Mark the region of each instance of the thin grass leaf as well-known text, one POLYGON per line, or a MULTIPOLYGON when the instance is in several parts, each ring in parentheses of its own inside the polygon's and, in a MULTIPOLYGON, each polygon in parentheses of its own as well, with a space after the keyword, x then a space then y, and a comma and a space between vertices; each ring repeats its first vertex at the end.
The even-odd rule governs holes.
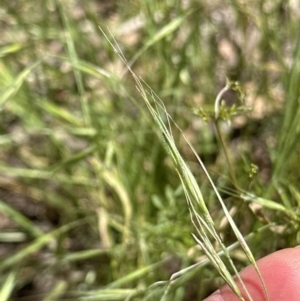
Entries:
POLYGON ((80 128, 68 127, 67 125, 66 129, 68 132, 72 134, 77 136, 88 137, 95 137, 97 133, 97 131, 95 128, 91 128, 83 127, 85 128, 80 128))
POLYGON ((150 273, 155 271, 155 270, 163 265, 166 261, 167 260, 163 260, 161 261, 145 267, 140 268, 133 272, 129 274, 124 277, 120 278, 106 286, 107 289, 113 289, 118 288, 129 283, 138 279, 141 279, 150 273))
POLYGON ((116 170, 110 168, 110 169, 106 168, 100 160, 96 160, 95 158, 91 158, 91 161, 97 172, 100 178, 104 180, 110 187, 112 187, 118 196, 122 205, 124 214, 123 240, 123 242, 127 243, 130 236, 131 220, 132 220, 133 210, 131 202, 128 194, 125 187, 119 177, 116 170))
POLYGON ((51 102, 47 101, 40 101, 38 104, 44 111, 53 116, 59 119, 68 123, 73 126, 78 127, 82 127, 82 122, 76 117, 70 113, 70 112, 63 108, 58 106, 51 102))
POLYGON ((28 238, 28 237, 25 233, 21 232, 11 232, 3 233, 4 232, 0 233, 0 243, 18 243, 26 241, 28 238))
POLYGON ((43 301, 56 301, 62 300, 62 297, 67 290, 68 288, 68 282, 63 280, 59 281, 58 281, 51 290, 47 294, 43 299, 43 301))
POLYGON ((32 72, 32 70, 36 68, 41 62, 41 60, 39 60, 23 70, 19 75, 17 75, 13 82, 8 85, 1 94, 0 99, 0 110, 2 110, 4 106, 19 90, 23 84, 28 75, 32 72))
MULTIPOLYGON (((59 137, 64 136, 68 134, 77 136, 82 137, 95 137, 97 133, 97 129, 93 128, 79 127, 75 127, 71 125, 64 124, 58 128, 54 127, 52 128, 42 127, 44 128, 34 128, 26 129, 26 133, 29 135, 41 135, 59 137)), ((0 144, 2 141, 2 137, 3 139, 3 144, 7 141, 14 141, 12 136, 13 134, 9 135, 4 135, 0 136, 0 144)))
MULTIPOLYGON (((160 29, 154 36, 149 39, 139 51, 138 50, 129 62, 128 61, 128 66, 131 67, 137 60, 142 54, 155 44, 164 38, 170 35, 171 34, 180 27, 186 18, 193 12, 195 12, 192 10, 190 11, 189 11, 185 14, 181 16, 177 17, 169 23, 160 29)), ((99 27, 102 32, 103 32, 101 28, 99 27)))
POLYGON ((89 186, 93 187, 97 186, 97 181, 89 179, 90 178, 80 177, 75 177, 58 174, 56 174, 51 171, 39 170, 35 169, 15 168, 10 167, 6 166, 0 166, 0 172, 4 175, 30 179, 49 180, 54 180, 63 183, 76 185, 89 186))
POLYGON ((32 254, 38 251, 43 247, 49 243, 54 239, 66 232, 82 224, 87 222, 87 218, 85 218, 70 223, 59 228, 51 232, 39 237, 31 243, 26 247, 10 256, 0 262, 0 271, 2 271, 9 267, 14 266, 19 264, 26 258, 32 254))
MULTIPOLYGON (((92 63, 81 60, 78 59, 77 61, 73 61, 73 67, 82 72, 90 75, 97 78, 102 79, 103 79, 103 76, 109 79, 111 79, 115 77, 109 72, 104 69, 92 64, 92 63)), ((66 58, 64 59, 68 59, 68 60, 70 59, 66 58)))
POLYGON ((275 184, 275 187, 277 193, 278 193, 281 199, 283 206, 288 209, 292 209, 292 204, 291 202, 292 200, 288 194, 284 186, 280 185, 277 181, 275 184))
MULTIPOLYGON (((244 194, 240 197, 246 201, 250 201, 258 204, 265 208, 278 211, 283 212, 291 219, 296 221, 300 221, 300 218, 298 214, 289 206, 286 207, 278 203, 271 200, 270 200, 250 194, 244 194)), ((285 197, 283 192, 280 193, 282 197, 285 197)), ((277 186, 278 192, 281 190, 279 186, 278 188, 277 186)))
POLYGON ((69 166, 73 165, 78 162, 93 154, 97 148, 96 144, 92 146, 79 152, 65 160, 65 161, 57 163, 55 166, 51 168, 51 171, 54 173, 58 171, 60 169, 65 168, 69 166))
POLYGON ((3 301, 8 301, 10 298, 14 288, 16 284, 16 274, 15 272, 11 272, 6 278, 0 289, 0 300, 3 301))
POLYGON ((138 293, 139 292, 135 289, 103 289, 101 290, 93 291, 83 294, 83 296, 79 296, 77 300, 84 301, 114 301, 123 300, 123 301, 127 298, 134 295, 138 293))
POLYGON ((281 211, 284 212, 288 212, 287 208, 282 205, 271 200, 270 200, 250 194, 242 194, 241 197, 244 200, 250 202, 248 201, 254 202, 266 208, 273 210, 281 211))
POLYGON ((278 147, 273 175, 275 180, 279 179, 280 175, 284 170, 287 165, 286 162, 286 158, 290 157, 293 153, 295 149, 299 142, 300 136, 300 109, 299 98, 300 90, 299 86, 300 76, 300 38, 299 40, 300 33, 298 33, 298 37, 296 40, 297 42, 294 49, 293 63, 290 71, 288 75, 287 86, 287 95, 285 105, 283 120, 278 145, 278 147))
POLYGON ((3 57, 4 57, 9 54, 17 52, 21 49, 23 48, 23 44, 17 43, 12 43, 14 44, 10 44, 5 46, 0 47, 0 58, 3 57))
MULTIPOLYGON (((63 5, 60 1, 56 1, 58 6, 60 15, 64 26, 65 32, 65 37, 70 58, 70 59, 72 66, 76 66, 78 63, 78 57, 76 49, 74 40, 72 34, 72 28, 68 18, 66 14, 65 13, 63 5)), ((91 125, 91 121, 90 110, 85 94, 85 91, 82 76, 80 71, 73 67, 73 70, 75 79, 79 94, 79 97, 81 105, 83 116, 84 121, 86 126, 87 126, 91 125)))
POLYGON ((7 216, 13 220, 20 226, 25 229, 28 233, 34 237, 39 237, 45 233, 31 221, 26 217, 18 211, 13 208, 4 202, 5 201, 0 200, 0 210, 3 214, 7 216))
POLYGON ((288 187, 293 197, 296 201, 297 203, 297 205, 300 209, 300 193, 299 189, 296 188, 293 184, 289 183, 288 182, 288 187))

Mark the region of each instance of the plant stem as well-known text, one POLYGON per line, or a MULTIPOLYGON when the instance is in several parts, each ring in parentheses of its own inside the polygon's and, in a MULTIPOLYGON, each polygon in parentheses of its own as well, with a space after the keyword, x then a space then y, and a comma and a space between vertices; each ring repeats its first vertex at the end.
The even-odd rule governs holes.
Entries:
POLYGON ((220 126, 217 120, 214 123, 216 128, 217 134, 221 143, 222 148, 224 152, 225 156, 229 169, 229 171, 232 182, 234 186, 237 190, 241 191, 236 178, 234 168, 232 163, 231 162, 227 149, 226 143, 221 131, 220 126))
POLYGON ((222 97, 227 91, 231 89, 230 85, 227 83, 225 87, 219 92, 216 98, 214 107, 215 117, 215 122, 214 122, 218 136, 226 158, 227 163, 229 167, 230 176, 232 180, 233 184, 236 189, 240 191, 239 185, 238 185, 233 166, 231 163, 229 155, 227 151, 227 148, 226 143, 221 131, 219 123, 218 124, 220 109, 220 103, 222 99, 222 97))

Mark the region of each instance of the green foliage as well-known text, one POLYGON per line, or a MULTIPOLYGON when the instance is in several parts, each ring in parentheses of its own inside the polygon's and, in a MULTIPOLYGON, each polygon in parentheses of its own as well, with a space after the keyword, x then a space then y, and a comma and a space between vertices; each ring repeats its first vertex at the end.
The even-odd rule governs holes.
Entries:
POLYGON ((201 300, 220 285, 219 274, 235 288, 231 275, 254 260, 277 249, 292 246, 300 242, 299 140, 300 134, 298 8, 286 1, 164 1, 114 1, 34 0, 30 1, 3 1, 0 11, 2 25, 0 47, 0 173, 0 300, 16 300, 21 297, 39 300, 201 300), (111 45, 102 32, 110 38, 111 45))

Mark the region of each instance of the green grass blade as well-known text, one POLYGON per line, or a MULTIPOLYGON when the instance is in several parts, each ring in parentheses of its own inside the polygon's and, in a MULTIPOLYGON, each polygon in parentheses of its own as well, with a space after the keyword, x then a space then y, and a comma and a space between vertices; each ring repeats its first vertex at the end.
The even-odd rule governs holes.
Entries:
POLYGON ((54 167, 50 168, 53 173, 58 171, 60 169, 65 168, 69 166, 73 165, 89 156, 93 154, 97 148, 97 146, 92 146, 79 152, 65 160, 65 161, 57 163, 54 167))
POLYGON ((38 251, 49 243, 51 242, 51 240, 55 239, 64 233, 82 224, 87 222, 87 218, 79 220, 70 223, 59 228, 51 232, 39 237, 36 239, 26 247, 3 260, 1 261, 0 266, 0 271, 2 271, 7 268, 20 264, 23 260, 32 254, 38 251))
MULTIPOLYGON (((128 66, 131 67, 137 60, 142 54, 155 44, 164 38, 168 36, 178 29, 184 21, 193 11, 190 11, 183 15, 184 16, 179 16, 163 27, 152 37, 148 40, 140 50, 136 52, 136 53, 128 63, 128 66)), ((103 33, 104 33, 100 26, 99 28, 102 32, 103 33)))
MULTIPOLYGON (((78 57, 72 33, 72 28, 68 18, 64 10, 63 4, 56 0, 60 15, 63 22, 65 33, 65 37, 70 58, 72 66, 75 66, 78 64, 78 57)), ((85 91, 81 72, 75 68, 73 67, 73 70, 77 87, 78 88, 79 96, 83 114, 83 118, 86 126, 89 126, 91 123, 90 109, 85 95, 85 91)))
POLYGON ((158 268, 162 266, 165 262, 165 260, 158 262, 148 266, 140 268, 133 272, 109 284, 106 288, 109 289, 113 289, 118 288, 131 282, 141 278, 150 273, 155 271, 158 268))
POLYGON ((78 297, 78 300, 83 301, 115 301, 128 300, 127 298, 134 295, 138 293, 137 289, 102 289, 104 290, 92 291, 88 292, 90 293, 85 294, 81 297, 82 296, 78 297))
POLYGON ((63 300, 61 299, 65 292, 67 291, 68 287, 68 282, 64 280, 61 280, 56 283, 52 289, 43 299, 43 301, 56 301, 63 300))
POLYGON ((3 283, 1 288, 0 289, 0 300, 2 301, 6 301, 10 300, 11 295, 16 284, 16 276, 15 272, 11 272, 6 278, 4 283, 3 283))
POLYGON ((68 123, 73 126, 76 127, 81 127, 83 126, 80 120, 77 118, 64 108, 60 107, 53 103, 48 101, 40 101, 38 105, 47 113, 50 115, 54 116, 56 118, 68 123))
POLYGON ((28 236, 23 232, 10 232, 12 231, 4 233, 5 232, 0 233, 0 243, 18 243, 26 241, 28 238, 28 236))
POLYGON ((28 75, 32 72, 32 70, 38 66, 41 62, 41 60, 34 63, 30 66, 26 68, 18 75, 16 77, 13 81, 13 82, 8 85, 1 94, 0 97, 0 109, 3 109, 3 107, 19 90, 23 84, 28 75))
POLYGON ((13 208, 1 200, 0 201, 0 212, 7 216, 13 220, 20 226, 25 229, 28 233, 34 237, 38 237, 44 234, 44 232, 39 228, 31 221, 18 211, 13 208))
POLYGON ((0 58, 3 57, 4 57, 9 54, 17 52, 24 47, 23 46, 23 45, 19 43, 12 43, 14 44, 10 44, 5 46, 0 47, 0 58))
POLYGON ((299 86, 300 78, 300 40, 299 38, 300 34, 298 34, 297 42, 295 46, 294 54, 293 59, 293 63, 290 71, 287 77, 287 95, 286 100, 284 106, 284 113, 278 145, 277 152, 273 176, 276 181, 287 166, 286 162, 286 158, 290 157, 295 150, 297 145, 299 145, 300 133, 300 109, 299 98, 300 90, 299 86))
POLYGON ((69 176, 56 173, 54 173, 51 171, 40 170, 34 169, 19 168, 15 168, 4 166, 0 166, 0 172, 5 175, 23 178, 33 179, 46 180, 55 180, 62 183, 63 183, 86 186, 90 186, 92 187, 97 186, 97 181, 84 177, 74 176, 69 176))

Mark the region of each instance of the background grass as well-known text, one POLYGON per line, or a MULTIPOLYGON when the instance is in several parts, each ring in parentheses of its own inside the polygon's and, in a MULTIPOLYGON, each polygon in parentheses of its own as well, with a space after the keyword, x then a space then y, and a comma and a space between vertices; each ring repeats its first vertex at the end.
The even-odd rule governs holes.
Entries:
MULTIPOLYGON (((109 28, 133 69, 161 98, 170 114, 191 142, 203 161, 242 234, 252 238, 247 241, 256 259, 276 250, 300 243, 299 217, 300 195, 299 187, 300 173, 300 125, 299 92, 300 72, 299 1, 195 1, 104 1, 32 1, 3 1, 0 10, 1 33, 0 44, 0 142, 1 146, 0 185, 0 266, 0 300, 161 300, 201 300, 223 283, 220 277, 206 261, 196 269, 188 271, 167 291, 166 282, 172 274, 206 258, 191 235, 194 231, 180 180, 165 148, 163 139, 125 67, 98 27, 109 28), (246 95, 245 104, 241 104, 235 92, 230 91, 225 94, 224 113, 238 113, 239 108, 251 107, 253 111, 228 117, 220 127, 238 184, 244 195, 232 183, 229 167, 213 124, 214 100, 226 83, 226 77, 240 82, 246 95)), ((174 129, 173 135, 179 149, 195 176, 218 231, 227 247, 236 241, 214 192, 181 134, 174 129)), ((248 265, 247 257, 237 248, 231 253, 237 268, 248 265)))

